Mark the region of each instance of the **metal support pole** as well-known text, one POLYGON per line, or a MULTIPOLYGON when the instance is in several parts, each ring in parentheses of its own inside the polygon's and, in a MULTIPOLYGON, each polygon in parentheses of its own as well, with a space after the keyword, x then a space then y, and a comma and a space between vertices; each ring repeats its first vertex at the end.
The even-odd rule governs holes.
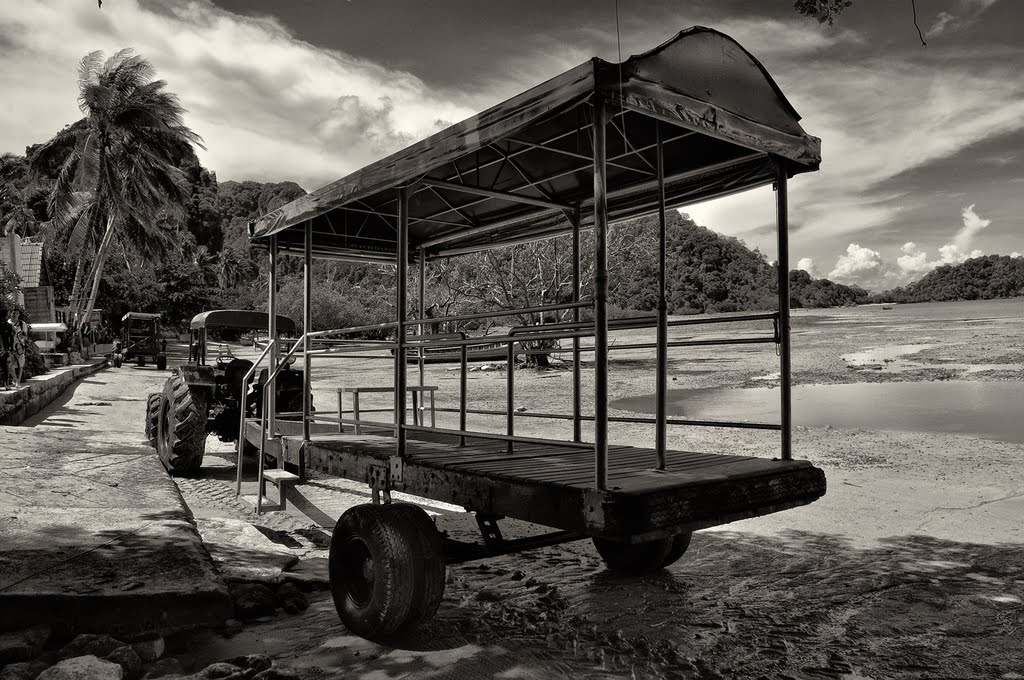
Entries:
MULTIPOLYGON (((460 346, 460 398, 459 429, 463 432, 467 430, 467 412, 468 390, 468 346, 464 344, 460 346)), ((463 434, 460 438, 460 446, 466 446, 466 439, 463 434)))
POLYGON ((595 370, 594 446, 595 454, 595 483, 598 490, 607 490, 608 420, 608 340, 607 297, 608 285, 607 262, 607 241, 608 219, 606 163, 606 138, 607 112, 603 98, 598 96, 594 102, 593 145, 594 171, 594 228, 595 238, 594 273, 595 370))
MULTIPOLYGON (((506 396, 506 434, 511 438, 514 434, 514 420, 515 412, 514 397, 515 343, 513 340, 508 343, 507 356, 507 373, 506 396)), ((513 443, 510 439, 508 442, 508 450, 510 453, 514 451, 513 443)))
MULTIPOLYGON (((580 340, 577 336, 572 339, 573 353, 573 441, 582 442, 582 421, 581 417, 582 405, 582 375, 580 359, 580 340)), ((581 282, 580 238, 581 224, 581 214, 578 205, 572 215, 572 299, 575 304, 580 302, 581 282)), ((573 321, 577 324, 580 320, 580 310, 577 306, 573 311, 573 321)))
POLYGON ((777 209, 779 323, 780 385, 781 411, 781 460, 791 460, 792 454, 791 356, 790 327, 789 254, 788 231, 788 175, 785 161, 779 158, 773 158, 776 170, 776 182, 775 186, 777 209))
POLYGON ((400 457, 404 457, 406 448, 406 397, 407 381, 406 348, 407 294, 409 240, 409 216, 408 212, 409 188, 403 186, 398 189, 398 227, 396 289, 397 321, 395 363, 396 454, 400 457))
POLYGON ((657 355, 656 378, 656 445, 657 469, 662 470, 666 469, 667 427, 667 382, 668 324, 666 295, 667 229, 665 203, 664 154, 661 124, 655 120, 656 132, 656 145, 658 192, 659 236, 659 267, 657 315, 657 355))
POLYGON ((312 331, 312 303, 311 299, 312 285, 312 220, 306 220, 304 227, 304 258, 303 271, 304 275, 303 320, 303 332, 304 336, 303 353, 304 372, 303 377, 303 445, 300 450, 299 463, 299 470, 300 480, 305 480, 305 469, 306 449, 310 439, 310 416, 312 408, 311 380, 312 358, 312 345, 310 335, 312 331))
MULTIPOLYGON (((426 334, 428 330, 423 322, 425 315, 425 273, 426 261, 424 249, 422 247, 419 251, 419 284, 418 315, 421 322, 418 327, 418 334, 422 335, 426 334)), ((419 357, 418 362, 419 385, 424 386, 425 369, 424 348, 421 346, 418 350, 419 357)))
MULTIPOLYGON (((277 299, 278 275, 277 271, 278 255, 278 246, 277 235, 270 236, 269 253, 269 275, 268 330, 269 340, 275 344, 269 356, 269 370, 268 375, 273 375, 278 365, 279 356, 277 318, 277 299)), ((266 436, 272 437, 276 436, 276 375, 264 387, 264 395, 266 396, 267 430, 266 436)), ((281 460, 277 462, 281 467, 281 460)))

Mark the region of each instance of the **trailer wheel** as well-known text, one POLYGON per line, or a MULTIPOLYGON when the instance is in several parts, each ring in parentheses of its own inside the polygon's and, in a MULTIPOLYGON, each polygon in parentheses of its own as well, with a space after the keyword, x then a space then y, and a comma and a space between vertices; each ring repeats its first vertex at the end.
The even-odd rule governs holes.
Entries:
POLYGON ((164 371, 167 367, 167 356, 162 354, 157 356, 156 361, 156 366, 159 371, 164 371))
POLYGON ((414 549, 400 525, 397 515, 379 506, 364 504, 350 508, 339 518, 332 535, 329 557, 329 571, 332 594, 337 611, 344 625, 355 634, 371 639, 378 639, 391 635, 407 621, 411 613, 416 586, 415 567, 412 560, 414 549))
POLYGON ((382 507, 395 516, 398 528, 405 534, 406 540, 412 547, 412 563, 415 569, 415 581, 411 609, 408 617, 401 627, 401 631, 410 631, 423 622, 433 617, 442 601, 445 587, 446 571, 442 538, 433 521, 423 509, 411 503, 394 502, 382 507))
POLYGON ((686 552, 690 544, 692 536, 692 532, 688 532, 674 536, 672 540, 672 544, 662 566, 667 567, 679 560, 686 552))
POLYGON ((150 445, 155 447, 157 445, 158 429, 158 423, 160 415, 160 409, 162 398, 162 394, 158 392, 149 394, 147 399, 145 429, 145 433, 147 441, 150 445))
POLYGON ((634 544, 612 541, 595 537, 593 541, 594 545, 609 569, 631 575, 641 575, 651 573, 660 569, 664 566, 673 546, 673 538, 653 540, 634 544))
POLYGON ((113 364, 115 368, 119 368, 122 366, 123 356, 119 353, 113 355, 113 364))
POLYGON ((205 451, 206 429, 208 406, 205 392, 201 389, 191 389, 180 375, 173 375, 167 380, 162 397, 158 420, 157 448, 160 460, 171 475, 193 475, 199 471, 205 451))
POLYGON ((138 355, 136 361, 138 367, 144 367, 145 365, 145 357, 142 355, 138 355))

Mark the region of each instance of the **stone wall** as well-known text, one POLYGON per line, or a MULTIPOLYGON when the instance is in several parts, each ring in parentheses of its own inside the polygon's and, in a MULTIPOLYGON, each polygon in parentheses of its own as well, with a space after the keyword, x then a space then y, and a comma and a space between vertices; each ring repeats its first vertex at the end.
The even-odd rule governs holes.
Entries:
POLYGON ((104 359, 91 364, 77 365, 54 370, 50 372, 24 381, 18 390, 0 391, 0 425, 17 425, 38 412, 57 398, 75 381, 98 371, 108 365, 104 359))

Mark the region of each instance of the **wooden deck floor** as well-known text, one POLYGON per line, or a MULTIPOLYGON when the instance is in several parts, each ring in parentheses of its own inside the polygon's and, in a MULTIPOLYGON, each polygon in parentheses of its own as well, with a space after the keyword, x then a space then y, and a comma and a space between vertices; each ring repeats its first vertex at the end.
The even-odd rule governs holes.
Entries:
MULTIPOLYGON (((562 443, 517 443, 511 453, 503 440, 472 439, 462 448, 454 438, 432 437, 438 441, 408 440, 401 473, 388 472, 393 489, 463 506, 473 510, 522 519, 548 526, 619 537, 635 537, 702 528, 810 503, 825 493, 824 473, 806 461, 675 451, 667 452, 667 470, 657 471, 655 450, 641 447, 616 446, 609 449, 608 489, 595 489, 594 454, 590 445, 566 446, 562 443)), ((306 452, 306 464, 311 468, 350 479, 369 481, 388 467, 396 449, 393 437, 368 434, 316 433, 306 452)), ((283 450, 285 459, 296 463, 302 437, 285 435, 270 451, 283 450)))

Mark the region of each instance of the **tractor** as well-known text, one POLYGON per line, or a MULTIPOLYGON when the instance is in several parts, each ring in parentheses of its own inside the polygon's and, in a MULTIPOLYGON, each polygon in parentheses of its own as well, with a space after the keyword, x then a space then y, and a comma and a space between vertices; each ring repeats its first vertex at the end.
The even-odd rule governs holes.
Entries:
POLYGON ((167 358, 164 350, 165 344, 162 340, 160 330, 160 314, 135 312, 128 312, 122 318, 121 336, 112 356, 114 366, 119 368, 123 362, 135 359, 139 367, 145 366, 148 359, 155 363, 158 370, 165 370, 167 365, 167 358))
MULTIPOLYGON (((185 476, 196 474, 202 464, 207 434, 216 434, 221 441, 237 442, 242 417, 261 417, 263 408, 263 391, 268 372, 264 369, 251 387, 242 388, 244 380, 254 361, 234 356, 226 344, 221 345, 212 362, 208 362, 208 332, 212 327, 221 331, 250 331, 268 328, 268 313, 247 310, 214 310, 197 314, 190 323, 189 362, 175 368, 165 384, 163 391, 148 395, 145 430, 147 439, 157 450, 161 462, 171 474, 185 476)), ((303 408, 303 373, 288 365, 276 377, 276 409, 278 413, 301 412, 303 408)), ((282 335, 294 335, 294 321, 278 315, 277 328, 282 335)))

